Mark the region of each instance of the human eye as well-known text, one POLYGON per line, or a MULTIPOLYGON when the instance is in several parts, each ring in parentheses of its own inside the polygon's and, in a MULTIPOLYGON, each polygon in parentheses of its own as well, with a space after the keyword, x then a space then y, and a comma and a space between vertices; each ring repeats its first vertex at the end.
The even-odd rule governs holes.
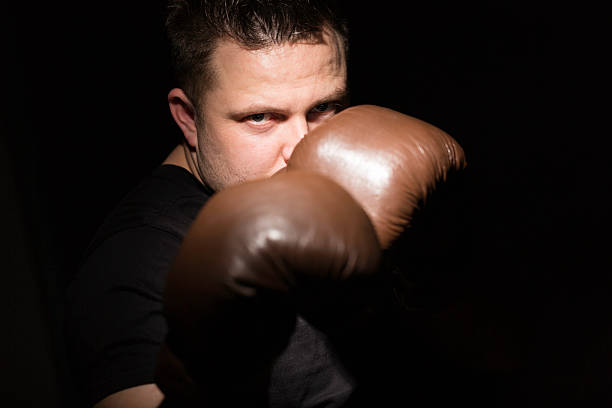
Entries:
POLYGON ((330 104, 326 102, 327 103, 322 103, 318 105, 317 105, 312 109, 314 112, 321 113, 325 112, 330 108, 330 104))
POLYGON ((329 118, 338 112, 343 108, 339 102, 325 102, 316 105, 310 110, 309 115, 309 121, 314 121, 323 120, 329 118))
POLYGON ((255 113, 257 114, 252 114, 245 117, 244 120, 253 124, 259 125, 267 123, 272 117, 272 115, 268 113, 255 113))
POLYGON ((340 112, 344 107, 344 105, 339 101, 333 101, 331 102, 326 102, 319 104, 314 107, 312 111, 316 113, 322 114, 329 113, 334 114, 340 112))

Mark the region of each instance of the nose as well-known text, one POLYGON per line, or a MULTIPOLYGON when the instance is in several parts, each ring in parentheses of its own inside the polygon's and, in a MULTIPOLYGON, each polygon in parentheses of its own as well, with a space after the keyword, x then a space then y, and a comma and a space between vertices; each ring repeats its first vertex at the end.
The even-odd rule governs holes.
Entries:
POLYGON ((306 117, 296 117, 289 125, 286 130, 286 133, 283 134, 284 140, 283 139, 282 155, 285 163, 287 163, 292 154, 295 147, 304 137, 308 133, 309 129, 308 124, 306 117))

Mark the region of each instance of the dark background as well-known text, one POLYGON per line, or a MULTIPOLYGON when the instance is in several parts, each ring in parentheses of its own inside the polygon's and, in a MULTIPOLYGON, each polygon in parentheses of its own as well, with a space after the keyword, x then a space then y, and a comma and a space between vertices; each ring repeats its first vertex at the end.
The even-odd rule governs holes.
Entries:
MULTIPOLYGON (((454 293, 434 310, 422 338, 428 341, 441 381, 430 391, 448 395, 448 402, 487 406, 605 406, 612 403, 612 328, 610 322, 609 205, 610 133, 606 121, 610 108, 607 27, 612 22, 602 11, 584 3, 562 6, 553 2, 503 1, 471 3, 449 2, 380 2, 366 6, 355 2, 348 11, 352 32, 349 76, 354 104, 368 103, 386 106, 431 122, 454 136, 464 146, 469 164, 460 187, 454 192, 452 216, 434 227, 442 243, 429 254, 452 253, 458 261, 421 279, 433 293, 454 293)), ((179 135, 167 109, 166 94, 172 85, 161 18, 162 1, 93 3, 79 2, 10 4, 2 6, 2 115, 0 165, 2 208, 2 334, 2 406, 73 406, 75 402, 62 344, 63 291, 89 238, 112 207, 131 187, 163 160, 179 135)))

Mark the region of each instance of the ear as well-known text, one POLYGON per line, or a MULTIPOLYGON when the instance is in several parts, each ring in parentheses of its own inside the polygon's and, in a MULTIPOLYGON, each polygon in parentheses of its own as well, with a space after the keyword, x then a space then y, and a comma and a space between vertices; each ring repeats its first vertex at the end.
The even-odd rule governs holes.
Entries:
POLYGON ((175 88, 168 93, 168 101, 170 110, 173 118, 183 133, 188 144, 193 148, 197 148, 197 130, 195 116, 195 108, 183 90, 175 88))

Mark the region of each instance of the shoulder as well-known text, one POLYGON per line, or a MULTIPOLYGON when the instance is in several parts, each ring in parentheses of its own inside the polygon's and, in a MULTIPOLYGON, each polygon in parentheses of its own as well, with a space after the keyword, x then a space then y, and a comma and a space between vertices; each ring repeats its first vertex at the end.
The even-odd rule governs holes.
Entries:
POLYGON ((157 291, 161 291, 168 267, 175 255, 188 229, 202 207, 209 197, 199 182, 187 171, 177 166, 165 165, 159 167, 121 200, 97 231, 82 257, 78 271, 74 277, 77 282, 81 280, 82 284, 77 284, 82 291, 88 285, 98 293, 111 286, 123 285, 126 281, 146 283, 157 291))
POLYGON ((126 231, 143 227, 168 233, 181 240, 201 208, 208 199, 209 195, 199 181, 191 174, 184 169, 173 165, 162 165, 156 169, 137 186, 123 198, 97 231, 84 256, 88 256, 100 245, 114 235, 126 231))
POLYGON ((153 385, 156 354, 167 330, 163 312, 163 294, 167 273, 188 228, 208 197, 191 174, 175 166, 161 166, 124 197, 97 232, 69 285, 66 295, 67 317, 65 332, 71 363, 84 398, 92 404, 109 396, 116 395, 106 402, 120 402, 116 398, 138 397, 139 393, 150 391, 150 387, 139 388, 144 384, 153 385))
POLYGON ((133 293, 149 298, 154 298, 160 302, 166 276, 171 263, 182 242, 184 235, 208 197, 191 174, 176 166, 161 166, 129 193, 123 199, 100 227, 84 255, 69 287, 70 300, 81 299, 89 304, 95 296, 107 300, 112 298, 112 294, 122 294, 128 289, 133 293))

